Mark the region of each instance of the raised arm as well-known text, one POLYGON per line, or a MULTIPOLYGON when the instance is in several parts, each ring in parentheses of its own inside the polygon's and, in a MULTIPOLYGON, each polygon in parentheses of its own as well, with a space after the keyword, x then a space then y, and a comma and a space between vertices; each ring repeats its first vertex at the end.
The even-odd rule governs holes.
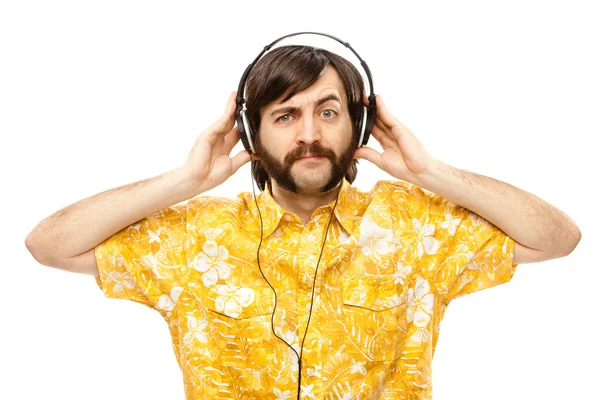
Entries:
POLYGON ((239 133, 234 121, 235 99, 236 92, 233 92, 228 100, 226 109, 222 117, 199 135, 185 162, 179 167, 165 173, 149 179, 108 190, 83 199, 56 212, 37 224, 25 240, 26 247, 37 261, 41 264, 73 272, 83 273, 97 276, 98 272, 94 256, 94 248, 115 233, 155 212, 186 200, 221 184, 232 175, 244 164, 252 159, 244 149, 234 156, 230 157, 231 150, 239 140, 239 133))

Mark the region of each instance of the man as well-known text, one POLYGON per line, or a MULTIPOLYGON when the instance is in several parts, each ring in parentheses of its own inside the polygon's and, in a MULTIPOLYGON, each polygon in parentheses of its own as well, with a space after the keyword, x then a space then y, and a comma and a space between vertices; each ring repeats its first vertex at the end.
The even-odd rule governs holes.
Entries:
POLYGON ((281 46, 260 60, 248 81, 248 109, 258 156, 253 158, 245 150, 229 157, 240 136, 234 124, 235 92, 230 96, 223 116, 200 135, 183 165, 155 178, 103 192, 62 209, 39 224, 29 235, 25 244, 39 263, 69 271, 92 274, 107 297, 133 300, 158 310, 169 324, 188 399, 221 398, 358 398, 431 399, 431 364, 444 312, 452 299, 509 281, 518 265, 566 256, 576 247, 581 235, 576 224, 560 211, 535 196, 503 182, 452 167, 430 156, 412 132, 392 115, 379 95, 376 99, 378 117, 371 135, 382 145, 383 153, 368 147, 357 148, 357 123, 363 103, 367 104, 357 70, 344 59, 327 51, 303 46, 281 46), (263 192, 256 199, 246 191, 233 200, 199 195, 221 184, 250 160, 254 167, 252 175, 263 192), (359 157, 372 162, 397 180, 378 181, 370 192, 362 192, 351 186, 359 157))

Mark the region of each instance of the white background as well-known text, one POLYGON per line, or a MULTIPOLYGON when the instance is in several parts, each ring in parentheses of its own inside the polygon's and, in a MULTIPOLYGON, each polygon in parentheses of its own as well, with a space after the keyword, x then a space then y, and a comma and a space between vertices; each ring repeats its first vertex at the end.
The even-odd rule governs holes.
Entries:
MULTIPOLYGON (((156 311, 132 302, 105 299, 91 276, 70 273, 39 265, 28 252, 23 241, 36 224, 59 209, 98 192, 158 175, 183 163, 199 132, 220 117, 229 93, 236 89, 242 72, 267 43, 288 33, 311 30, 330 33, 349 42, 371 67, 376 92, 382 94, 392 112, 411 129, 434 157, 454 166, 490 176, 533 193, 574 218, 584 235, 577 249, 566 258, 519 266, 512 282, 456 300, 446 312, 433 364, 434 399, 553 399, 598 398, 598 302, 599 262, 591 253, 598 243, 598 149, 600 98, 599 60, 600 16, 593 1, 535 2, 531 1, 415 3, 326 1, 221 3, 136 1, 68 2, 3 1, 0 9, 0 108, 2 195, 2 323, 0 346, 0 399, 184 399, 183 385, 166 324, 156 311)), ((252 191, 249 164, 210 194, 233 197, 241 191, 252 191)), ((392 178, 363 159, 355 186, 368 191, 377 180, 392 178)), ((337 42, 328 41, 331 51, 343 49, 337 42)), ((369 145, 380 148, 373 138, 369 145)))

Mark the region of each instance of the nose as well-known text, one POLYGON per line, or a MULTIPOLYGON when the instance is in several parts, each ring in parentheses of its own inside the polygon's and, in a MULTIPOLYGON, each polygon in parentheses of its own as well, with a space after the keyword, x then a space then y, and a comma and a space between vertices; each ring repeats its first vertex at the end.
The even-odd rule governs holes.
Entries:
POLYGON ((311 144, 320 141, 321 137, 320 133, 320 129, 316 121, 311 117, 304 117, 301 124, 297 124, 299 132, 298 130, 296 137, 297 144, 311 144))

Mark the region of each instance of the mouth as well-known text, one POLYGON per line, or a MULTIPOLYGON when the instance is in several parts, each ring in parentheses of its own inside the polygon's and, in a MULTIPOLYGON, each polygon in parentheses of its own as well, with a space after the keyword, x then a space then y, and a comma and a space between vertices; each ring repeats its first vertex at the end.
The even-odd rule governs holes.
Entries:
POLYGON ((313 158, 321 158, 324 156, 319 156, 315 154, 308 153, 303 155, 298 159, 313 158))
POLYGON ((298 158, 297 161, 318 160, 325 158, 326 157, 318 156, 305 156, 298 158))

